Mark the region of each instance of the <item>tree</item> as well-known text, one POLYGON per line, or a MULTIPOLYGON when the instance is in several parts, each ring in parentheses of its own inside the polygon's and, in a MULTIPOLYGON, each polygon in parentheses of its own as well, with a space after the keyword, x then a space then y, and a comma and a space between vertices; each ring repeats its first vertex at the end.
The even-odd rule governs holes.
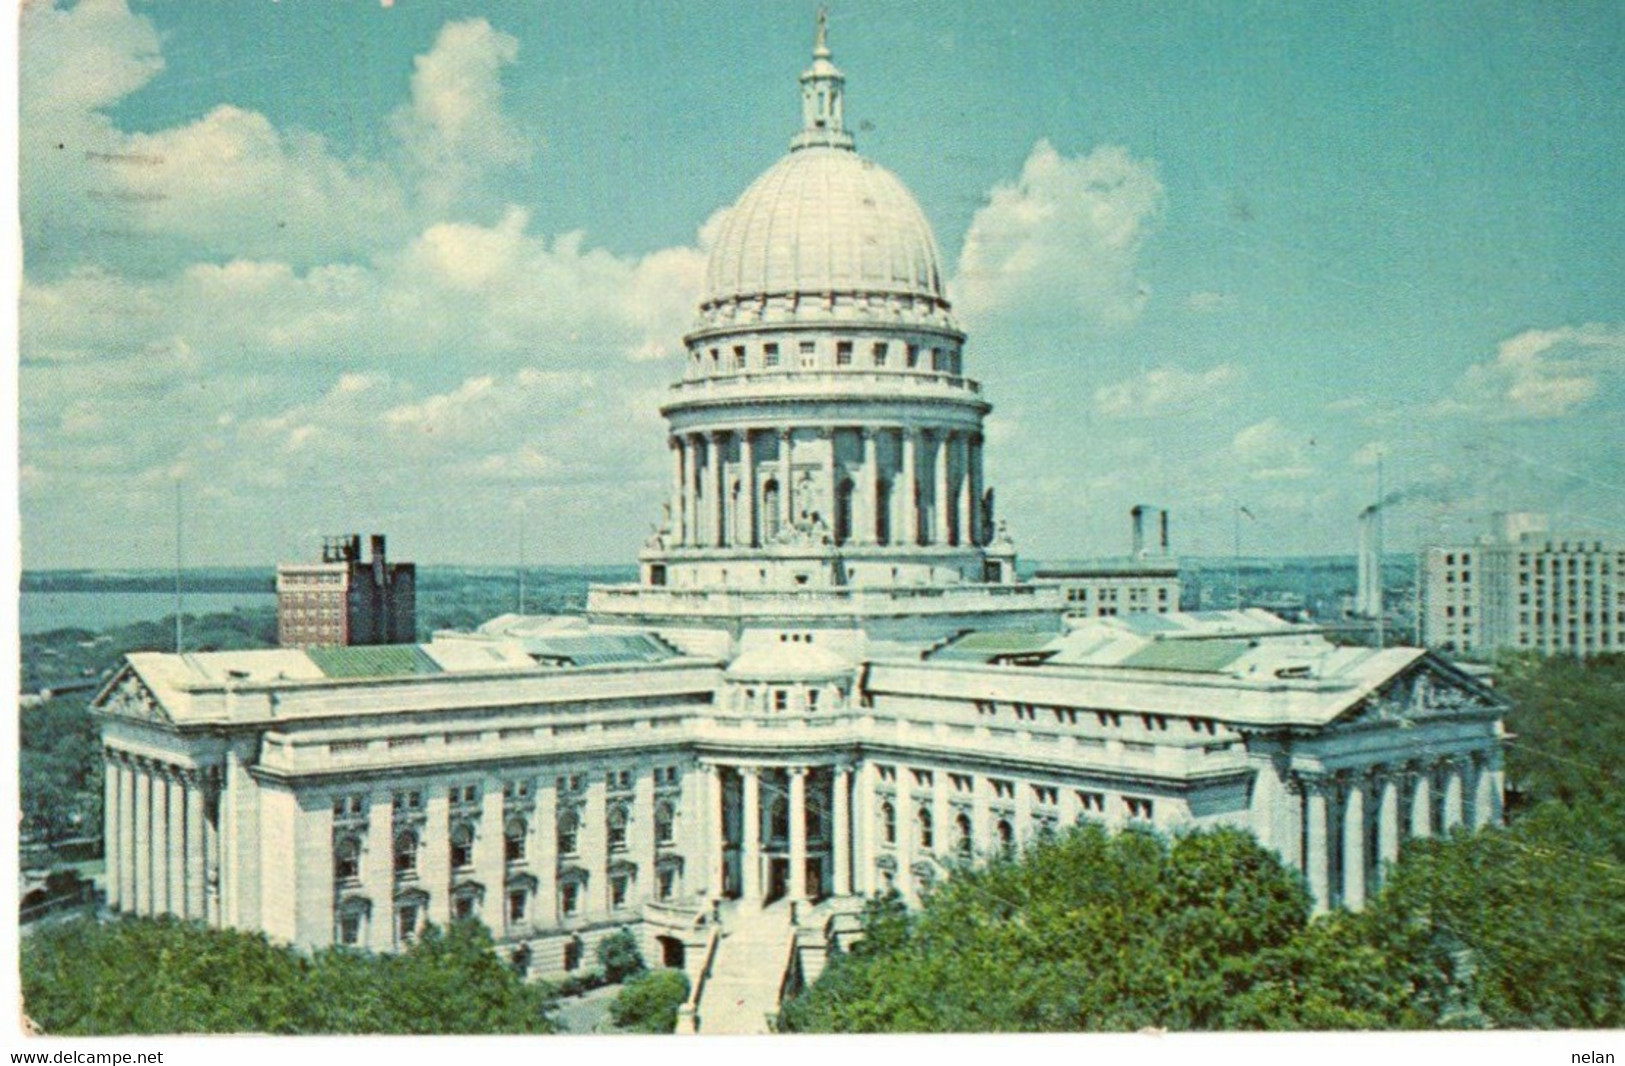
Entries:
POLYGON ((103 923, 81 920, 38 931, 24 941, 21 960, 25 1010, 48 1033, 68 1035, 147 1033, 546 1033, 556 1031, 549 1013, 555 1003, 549 988, 524 983, 495 952, 488 932, 477 923, 459 922, 445 932, 432 927, 403 955, 378 956, 337 947, 308 955, 272 944, 262 935, 207 928, 170 919, 126 919, 103 923))
POLYGON ((1397 1024, 1404 1020, 1403 1003, 1378 991, 1387 975, 1375 953, 1354 954, 1333 965, 1316 963, 1312 951, 1335 941, 1305 943, 1311 901, 1301 879, 1245 833, 1227 829, 1192 833, 1170 842, 1138 830, 1112 836, 1096 825, 1030 846, 1021 858, 958 871, 910 917, 885 904, 872 905, 865 915, 866 938, 850 954, 833 959, 817 983, 782 1012, 784 1028, 803 1031, 1032 1031, 1249 1028, 1397 1024), (1273 1001, 1292 997, 1293 1012, 1278 1011, 1273 1001))
POLYGON ((606 982, 611 984, 618 983, 644 971, 645 965, 636 937, 629 929, 622 929, 600 941, 597 948, 597 956, 606 982))
POLYGON ((675 1028, 679 1008, 689 995, 690 985, 686 975, 678 969, 663 969, 646 973, 632 979, 617 994, 610 1008, 611 1019, 618 1028, 637 1033, 672 1033, 675 1028))

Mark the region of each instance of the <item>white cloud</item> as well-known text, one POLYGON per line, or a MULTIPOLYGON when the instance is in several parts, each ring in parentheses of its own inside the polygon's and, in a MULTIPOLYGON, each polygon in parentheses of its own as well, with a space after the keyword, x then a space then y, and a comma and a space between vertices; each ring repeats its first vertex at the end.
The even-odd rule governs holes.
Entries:
POLYGON ((1097 388, 1093 395, 1095 412, 1106 418, 1127 419, 1210 412, 1226 405, 1233 399, 1235 388, 1244 377, 1244 370, 1235 364, 1221 364, 1203 372, 1193 372, 1170 367, 1153 369, 1135 378, 1097 388))
POLYGON ((1456 384, 1455 391, 1436 407, 1436 413, 1475 417, 1488 420, 1553 419, 1567 415, 1593 402, 1607 389, 1625 382, 1625 326, 1589 324, 1548 329, 1530 329, 1501 342, 1494 359, 1469 367, 1456 384))
POLYGON ((1084 157, 1064 157, 1047 141, 1039 141, 1027 158, 1018 181, 996 186, 968 229, 952 288, 958 307, 968 320, 986 320, 1006 316, 1077 329, 1121 326, 1137 318, 1149 289, 1136 273, 1141 242, 1161 210, 1163 188, 1151 163, 1135 159, 1123 148, 1103 145, 1084 157))
POLYGON ((1311 459, 1312 437, 1287 429, 1277 418, 1270 418, 1241 429, 1232 439, 1231 452, 1245 479, 1253 481, 1292 481, 1308 479, 1318 472, 1311 459))

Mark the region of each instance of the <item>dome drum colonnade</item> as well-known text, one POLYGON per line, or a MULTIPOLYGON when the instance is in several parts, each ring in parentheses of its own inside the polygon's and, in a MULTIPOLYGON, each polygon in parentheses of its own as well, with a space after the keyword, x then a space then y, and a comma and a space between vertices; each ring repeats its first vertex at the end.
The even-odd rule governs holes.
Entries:
POLYGON ((991 411, 978 383, 962 375, 962 343, 942 286, 934 237, 917 203, 896 176, 857 155, 843 121, 843 76, 833 64, 821 30, 812 65, 801 76, 804 126, 787 156, 752 184, 728 213, 712 251, 696 329, 686 339, 688 370, 661 411, 670 424, 671 475, 665 524, 642 555, 644 585, 762 587, 1004 583, 1014 578, 1009 549, 986 553, 995 540, 991 495, 984 477, 982 419, 991 411))

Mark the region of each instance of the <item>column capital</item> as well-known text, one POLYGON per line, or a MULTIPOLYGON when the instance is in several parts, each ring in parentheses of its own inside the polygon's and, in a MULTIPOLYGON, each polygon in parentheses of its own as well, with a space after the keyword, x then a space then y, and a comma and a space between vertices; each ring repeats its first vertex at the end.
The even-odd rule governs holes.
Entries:
POLYGON ((804 766, 792 766, 786 768, 787 773, 792 777, 798 778, 803 777, 808 773, 808 767, 804 766))
POLYGON ((746 765, 737 766, 737 770, 743 778, 753 780, 758 779, 760 774, 760 768, 754 765, 746 765))
POLYGON ((879 428, 871 425, 862 425, 857 427, 863 441, 867 443, 874 440, 880 432, 879 428))
POLYGON ((776 431, 781 441, 789 441, 794 432, 793 427, 781 427, 776 431))

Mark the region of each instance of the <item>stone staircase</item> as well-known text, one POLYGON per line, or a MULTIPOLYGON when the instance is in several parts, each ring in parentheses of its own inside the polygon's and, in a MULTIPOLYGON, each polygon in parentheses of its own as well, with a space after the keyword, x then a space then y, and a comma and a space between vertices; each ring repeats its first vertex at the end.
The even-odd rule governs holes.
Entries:
POLYGON ((786 973, 793 930, 789 908, 782 904, 764 908, 737 908, 723 917, 723 933, 696 1011, 698 1032, 705 1034, 763 1034, 771 1031, 769 1020, 778 1010, 780 990, 786 973))

